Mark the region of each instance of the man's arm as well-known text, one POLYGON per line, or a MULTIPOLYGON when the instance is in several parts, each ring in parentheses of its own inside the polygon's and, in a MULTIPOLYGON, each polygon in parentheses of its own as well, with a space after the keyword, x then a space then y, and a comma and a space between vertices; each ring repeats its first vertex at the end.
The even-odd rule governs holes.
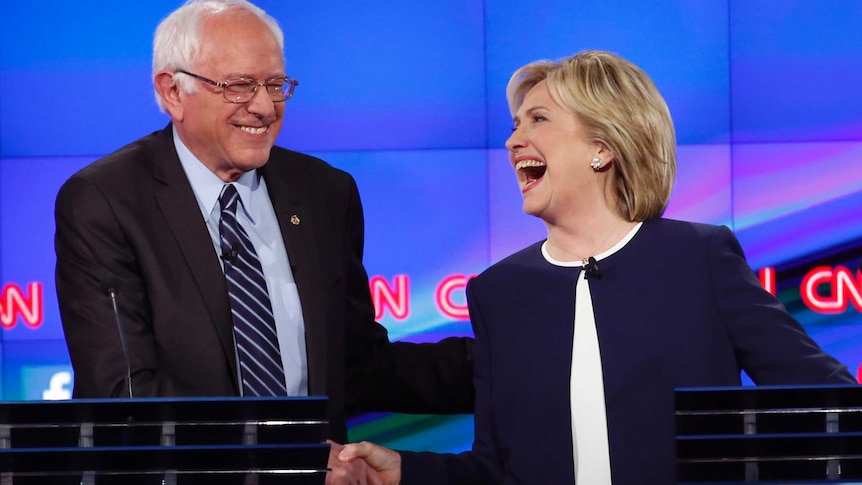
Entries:
POLYGON ((57 197, 55 211, 56 284, 61 317, 75 375, 74 396, 80 398, 122 397, 129 394, 127 372, 127 354, 130 363, 135 396, 157 396, 154 374, 156 363, 150 315, 144 284, 138 269, 135 255, 124 235, 111 203, 97 185, 78 174, 64 184, 57 197), (128 353, 124 352, 112 302, 107 287, 114 287, 119 318, 128 353))
POLYGON ((359 193, 352 183, 347 214, 347 266, 348 290, 346 361, 346 406, 349 413, 372 411, 387 411, 411 413, 472 413, 474 403, 473 374, 473 338, 449 338, 437 343, 418 344, 398 342, 390 343, 386 329, 374 320, 374 310, 369 288, 367 274, 362 263, 364 238, 364 221, 359 193))
POLYGON ((369 368, 363 385, 348 386, 347 402, 348 412, 385 411, 408 413, 451 414, 456 413, 468 414, 473 412, 475 396, 472 378, 473 339, 464 338, 448 338, 436 343, 411 343, 397 342, 378 345, 376 349, 370 350, 376 358, 373 368, 369 368))

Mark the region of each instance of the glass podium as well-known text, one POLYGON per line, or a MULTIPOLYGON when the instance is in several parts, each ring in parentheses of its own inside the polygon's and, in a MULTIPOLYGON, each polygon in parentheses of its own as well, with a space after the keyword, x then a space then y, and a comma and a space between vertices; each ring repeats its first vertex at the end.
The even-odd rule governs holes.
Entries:
POLYGON ((811 484, 833 484, 862 483, 862 386, 835 385, 831 386, 761 386, 753 387, 676 389, 676 406, 677 475, 679 484, 748 484, 752 483, 811 484))
POLYGON ((0 403, 0 485, 45 484, 205 484, 287 484, 308 485, 324 483, 330 445, 324 443, 327 426, 325 397, 234 398, 152 398, 16 402, 0 403))

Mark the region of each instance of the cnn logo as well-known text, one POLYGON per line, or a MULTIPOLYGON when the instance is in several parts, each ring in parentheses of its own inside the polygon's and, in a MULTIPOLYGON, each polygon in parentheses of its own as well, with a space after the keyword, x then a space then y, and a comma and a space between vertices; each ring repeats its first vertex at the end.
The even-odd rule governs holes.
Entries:
POLYGON ((44 315, 43 308, 43 284, 38 282, 31 282, 27 287, 27 294, 17 284, 11 283, 4 285, 0 294, 0 325, 5 330, 13 328, 20 317, 26 327, 35 329, 42 324, 44 315))

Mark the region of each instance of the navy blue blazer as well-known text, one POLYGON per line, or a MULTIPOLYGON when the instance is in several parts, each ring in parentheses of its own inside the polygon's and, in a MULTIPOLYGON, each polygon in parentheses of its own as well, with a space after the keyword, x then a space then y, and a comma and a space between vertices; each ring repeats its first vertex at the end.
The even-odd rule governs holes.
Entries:
MULTIPOLYGON (((758 384, 855 383, 846 367, 821 350, 776 298, 764 290, 745 260, 740 244, 728 228, 661 219, 646 221, 628 245, 599 262, 601 275, 590 280, 603 369, 613 484, 675 484, 674 388, 692 386, 740 386, 742 369, 758 384)), ((403 485, 501 483, 505 484, 574 483, 570 390, 575 286, 582 269, 554 266, 543 259, 539 242, 495 264, 469 283, 467 291, 470 314, 476 337, 474 380, 476 388, 475 439, 472 451, 456 455, 403 453, 403 485)))

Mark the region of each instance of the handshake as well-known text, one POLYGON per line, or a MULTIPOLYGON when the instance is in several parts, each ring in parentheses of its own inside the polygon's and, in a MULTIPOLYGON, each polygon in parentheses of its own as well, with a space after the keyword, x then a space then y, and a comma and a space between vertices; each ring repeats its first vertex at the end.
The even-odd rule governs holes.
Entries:
POLYGON ((326 485, 399 485, 401 480, 401 455, 396 451, 368 442, 341 445, 332 441, 327 441, 331 446, 328 462, 329 471, 326 476, 326 485))

